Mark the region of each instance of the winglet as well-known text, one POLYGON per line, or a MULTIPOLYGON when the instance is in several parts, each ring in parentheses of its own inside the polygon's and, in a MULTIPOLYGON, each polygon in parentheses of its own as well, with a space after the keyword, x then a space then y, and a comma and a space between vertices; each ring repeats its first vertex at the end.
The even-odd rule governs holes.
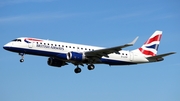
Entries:
POLYGON ((138 39, 140 37, 136 37, 132 42, 127 44, 127 45, 131 46, 135 44, 135 43, 138 39))

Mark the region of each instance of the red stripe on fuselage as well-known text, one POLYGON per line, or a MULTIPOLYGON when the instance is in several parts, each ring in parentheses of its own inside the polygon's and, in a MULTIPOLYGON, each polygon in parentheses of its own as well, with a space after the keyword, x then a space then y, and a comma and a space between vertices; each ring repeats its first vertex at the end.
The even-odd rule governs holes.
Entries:
POLYGON ((148 39, 145 43, 145 44, 149 44, 155 41, 160 41, 161 39, 162 34, 158 34, 160 35, 157 35, 152 38, 148 39))
POLYGON ((42 41, 42 40, 31 38, 27 38, 27 40, 32 41, 42 41))
POLYGON ((141 48, 138 49, 145 55, 149 55, 154 56, 157 54, 155 54, 151 51, 145 50, 141 48))

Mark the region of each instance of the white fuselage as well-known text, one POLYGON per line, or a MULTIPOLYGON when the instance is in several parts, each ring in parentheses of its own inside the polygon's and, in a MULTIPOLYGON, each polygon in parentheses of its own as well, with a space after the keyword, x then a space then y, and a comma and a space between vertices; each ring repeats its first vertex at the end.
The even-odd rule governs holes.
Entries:
MULTIPOLYGON (((100 49, 105 49, 102 47, 97 47, 93 46, 76 44, 70 43, 62 42, 47 40, 40 39, 33 41, 25 41, 26 38, 24 37, 20 38, 19 39, 18 37, 19 41, 18 40, 10 42, 3 47, 5 48, 6 46, 6 50, 7 50, 19 53, 23 53, 27 54, 43 56, 52 57, 59 57, 60 59, 68 62, 67 58, 67 53, 70 52, 76 52, 81 53, 89 51, 99 50, 100 49)), ((112 65, 128 65, 140 63, 144 63, 149 62, 138 50, 128 51, 122 50, 118 52, 120 53, 112 53, 107 55, 109 56, 104 56, 97 62, 93 64, 102 63, 112 65)), ((72 60, 71 62, 73 62, 72 60)))
POLYGON ((70 63, 75 64, 73 65, 77 66, 74 70, 75 73, 80 73, 82 69, 78 67, 80 66, 84 66, 86 63, 88 70, 92 70, 95 68, 94 64, 98 64, 119 65, 131 65, 143 63, 147 63, 163 61, 164 59, 163 57, 173 54, 175 54, 175 52, 171 52, 157 55, 158 48, 162 34, 162 31, 155 31, 144 44, 140 47, 131 51, 126 51, 121 49, 131 46, 133 46, 136 41, 137 41, 138 37, 135 38, 132 42, 122 45, 108 48, 100 47, 85 45, 71 43, 54 41, 41 39, 24 37, 19 38, 15 39, 3 46, 4 49, 10 51, 18 53, 21 57, 20 62, 24 62, 24 54, 36 55, 41 56, 49 57, 47 61, 47 62, 49 66, 60 67, 67 65, 70 63))

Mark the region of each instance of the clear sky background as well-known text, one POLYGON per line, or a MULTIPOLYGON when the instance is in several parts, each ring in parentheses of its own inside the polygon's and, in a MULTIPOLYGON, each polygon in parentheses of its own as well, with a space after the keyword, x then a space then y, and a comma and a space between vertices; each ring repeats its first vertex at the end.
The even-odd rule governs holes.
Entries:
POLYGON ((180 18, 180 1, 176 0, 97 0, 33 0, 0 0, 0 47, 0 101, 180 101, 180 18), (3 45, 15 38, 25 36, 69 42, 92 45, 98 46, 109 47, 120 45, 130 42, 137 36, 141 37, 134 46, 125 49, 130 50, 140 47, 149 37, 155 30, 163 30, 163 35, 160 47, 158 53, 164 53, 174 51, 178 53, 176 54, 165 58, 165 61, 157 63, 146 64, 130 66, 119 66, 111 67, 107 65, 97 65, 94 71, 88 71, 86 67, 82 67, 82 71, 79 75, 74 73, 75 65, 70 65, 60 68, 52 67, 47 65, 47 58, 45 57, 26 55, 24 64, 19 62, 20 57, 17 53, 13 53, 3 50, 3 45))

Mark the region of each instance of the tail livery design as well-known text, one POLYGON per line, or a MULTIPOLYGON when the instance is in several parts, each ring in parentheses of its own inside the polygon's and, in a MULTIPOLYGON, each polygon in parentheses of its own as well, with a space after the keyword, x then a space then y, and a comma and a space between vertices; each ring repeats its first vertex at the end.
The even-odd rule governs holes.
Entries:
POLYGON ((162 31, 155 31, 152 35, 144 44, 140 49, 139 47, 140 52, 144 55, 146 56, 144 57, 147 57, 156 56, 160 42, 162 34, 162 31))

